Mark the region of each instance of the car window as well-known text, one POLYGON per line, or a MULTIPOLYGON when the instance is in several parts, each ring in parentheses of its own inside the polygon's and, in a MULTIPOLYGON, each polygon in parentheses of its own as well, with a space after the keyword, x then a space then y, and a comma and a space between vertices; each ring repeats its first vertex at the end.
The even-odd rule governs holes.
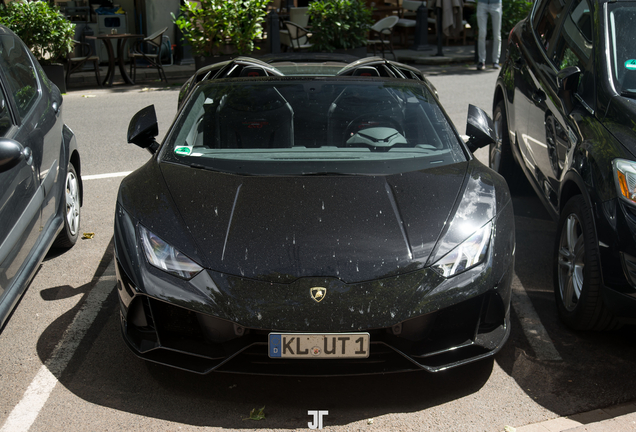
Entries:
POLYGON ((23 44, 15 37, 11 35, 0 35, 0 67, 4 72, 8 89, 12 95, 17 107, 20 118, 24 118, 33 106, 37 100, 38 92, 38 82, 36 76, 36 71, 33 65, 29 54, 23 44))
POLYGON ((326 79, 286 79, 266 78, 250 81, 221 80, 198 85, 180 116, 162 151, 161 160, 233 173, 261 175, 293 175, 313 173, 386 174, 419 170, 465 161, 466 157, 457 135, 432 94, 424 85, 397 80, 391 82, 352 78, 326 79))
POLYGON ((591 10, 588 0, 574 0, 571 7, 570 11, 564 21, 562 29, 558 37, 555 49, 552 56, 552 60, 558 70, 571 66, 578 66, 582 71, 587 67, 591 57, 592 49, 592 17, 591 10))
POLYGON ((13 124, 9 110, 8 103, 4 95, 4 91, 0 87, 0 137, 6 137, 13 124))
POLYGON ((538 13, 534 16, 534 28, 537 36, 544 50, 549 51, 553 46, 553 41, 565 4, 565 0, 544 0, 537 8, 538 13))
POLYGON ((636 93, 636 52, 633 45, 636 34, 636 2, 620 2, 622 3, 608 4, 609 20, 608 43, 610 54, 610 62, 612 73, 612 79, 616 90, 620 93, 624 93, 629 96, 634 96, 636 93))

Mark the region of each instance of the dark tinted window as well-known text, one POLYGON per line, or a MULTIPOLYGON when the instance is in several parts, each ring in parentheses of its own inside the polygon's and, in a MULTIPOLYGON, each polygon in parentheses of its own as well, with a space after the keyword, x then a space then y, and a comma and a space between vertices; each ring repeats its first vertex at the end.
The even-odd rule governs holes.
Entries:
POLYGON ((6 137, 9 130, 13 125, 9 109, 8 103, 4 95, 4 92, 0 88, 0 137, 6 137))
POLYGON ((287 79, 281 80, 267 78, 251 81, 220 80, 199 85, 194 91, 167 140, 163 153, 164 161, 241 174, 292 175, 322 172, 352 174, 389 174, 436 167, 467 160, 460 143, 450 123, 439 107, 436 98, 418 82, 361 80, 347 77, 328 80, 287 79))
POLYGON ((592 50, 592 15, 591 8, 587 0, 574 0, 569 13, 565 20, 557 41, 556 48, 552 56, 552 60, 557 68, 560 69, 571 66, 577 66, 582 70, 586 69, 590 61, 592 50))
POLYGON ((636 52, 634 49, 634 37, 636 34, 636 2, 621 2, 617 3, 608 4, 609 16, 608 46, 611 54, 611 63, 612 77, 615 87, 619 93, 625 93, 633 98, 636 93, 636 52))
POLYGON ((38 82, 36 76, 36 72, 28 52, 21 42, 15 37, 11 35, 0 35, 0 67, 4 72, 7 82, 8 91, 12 94, 18 109, 18 113, 21 118, 25 117, 37 100, 38 92, 38 82))
POLYGON ((565 5, 565 0, 545 0, 543 3, 538 5, 537 13, 534 19, 534 25, 535 31, 544 49, 548 52, 553 46, 553 39, 565 5))

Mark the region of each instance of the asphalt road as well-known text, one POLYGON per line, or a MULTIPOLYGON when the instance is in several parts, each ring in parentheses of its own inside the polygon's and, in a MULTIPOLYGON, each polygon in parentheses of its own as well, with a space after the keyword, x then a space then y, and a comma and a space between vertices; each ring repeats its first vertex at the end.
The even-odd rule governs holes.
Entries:
MULTIPOLYGON (((112 266, 112 225, 115 199, 121 176, 98 178, 93 176, 131 171, 148 161, 148 152, 125 143, 129 118, 145 105, 156 104, 162 135, 176 113, 178 85, 167 89, 117 88, 112 90, 74 91, 65 96, 64 115, 81 144, 85 199, 82 211, 82 231, 96 234, 65 253, 50 253, 0 336, 0 426, 2 431, 150 430, 155 431, 240 429, 307 430, 308 410, 329 410, 324 420, 325 430, 404 431, 502 431, 506 425, 520 426, 636 399, 633 360, 636 356, 636 333, 633 326, 611 333, 573 333, 558 322, 552 291, 552 253, 555 227, 531 191, 521 186, 514 198, 517 234, 516 271, 512 334, 506 346, 494 359, 437 374, 412 373, 383 376, 307 379, 216 374, 201 376, 144 363, 129 352, 120 335, 112 266), (252 409, 265 407, 265 420, 246 420, 252 409)), ((490 111, 496 72, 489 70, 479 73, 469 67, 427 69, 445 107, 460 132, 464 132, 468 102, 490 111)), ((477 156, 484 161, 483 149, 477 156)))

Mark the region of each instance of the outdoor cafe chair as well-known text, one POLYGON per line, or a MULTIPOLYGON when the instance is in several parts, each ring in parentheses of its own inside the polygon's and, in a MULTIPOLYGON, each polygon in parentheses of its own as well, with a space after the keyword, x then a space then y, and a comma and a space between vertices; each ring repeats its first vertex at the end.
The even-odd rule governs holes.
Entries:
POLYGON ((74 73, 81 72, 85 70, 84 68, 87 63, 92 63, 98 86, 101 87, 101 83, 99 67, 99 57, 94 54, 92 46, 88 43, 75 40, 74 39, 75 49, 67 54, 67 68, 65 78, 66 83, 68 87, 69 76, 74 73), (75 55, 79 53, 79 57, 75 55))
POLYGON ((379 45, 382 53, 382 57, 385 58, 385 47, 389 48, 395 60, 398 60, 394 52, 393 45, 391 40, 393 27, 394 27, 400 18, 396 16, 390 16, 381 19, 374 24, 370 29, 370 38, 372 39, 367 40, 367 45, 372 47, 374 55, 376 54, 376 46, 379 45))
POLYGON ((283 21, 283 25, 287 31, 288 39, 281 38, 281 43, 287 47, 291 47, 293 51, 300 51, 304 49, 308 49, 314 45, 309 42, 312 35, 308 30, 301 26, 289 21, 283 21))
POLYGON ((169 29, 166 27, 143 39, 136 41, 129 54, 130 60, 130 74, 133 81, 135 81, 136 75, 136 71, 139 66, 136 62, 143 61, 148 65, 157 69, 160 79, 168 82, 163 66, 161 58, 161 49, 163 38, 163 34, 169 29))
POLYGON ((394 15, 382 19, 372 25, 369 31, 369 35, 372 39, 367 40, 367 46, 371 46, 373 49, 373 55, 375 55, 375 48, 379 45, 382 52, 382 57, 385 58, 384 53, 385 46, 390 49, 394 59, 397 60, 397 56, 393 50, 393 42, 391 42, 391 36, 393 33, 393 28, 400 18, 394 15))

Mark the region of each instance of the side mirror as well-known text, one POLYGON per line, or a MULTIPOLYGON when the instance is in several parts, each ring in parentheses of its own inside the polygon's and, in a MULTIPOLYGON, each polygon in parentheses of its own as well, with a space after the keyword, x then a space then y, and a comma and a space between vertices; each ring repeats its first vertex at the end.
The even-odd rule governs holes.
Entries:
POLYGON ((12 168, 16 166, 24 157, 29 156, 25 153, 27 153, 21 144, 13 140, 7 139, 0 139, 0 173, 7 171, 12 168))
POLYGON ((480 148, 481 148, 496 142, 496 134, 494 130, 492 121, 483 110, 473 105, 469 105, 467 119, 466 134, 469 138, 467 145, 470 151, 473 152, 480 148))
POLYGON ((134 115, 130 122, 127 135, 128 142, 139 146, 139 147, 147 149, 154 154, 159 147, 159 145, 154 138, 158 135, 158 123, 155 109, 153 104, 144 108, 134 115))
POLYGON ((568 115, 573 111, 574 95, 577 91, 581 73, 580 69, 576 66, 570 66, 563 69, 557 73, 557 83, 558 89, 557 93, 562 103, 566 113, 568 115))

